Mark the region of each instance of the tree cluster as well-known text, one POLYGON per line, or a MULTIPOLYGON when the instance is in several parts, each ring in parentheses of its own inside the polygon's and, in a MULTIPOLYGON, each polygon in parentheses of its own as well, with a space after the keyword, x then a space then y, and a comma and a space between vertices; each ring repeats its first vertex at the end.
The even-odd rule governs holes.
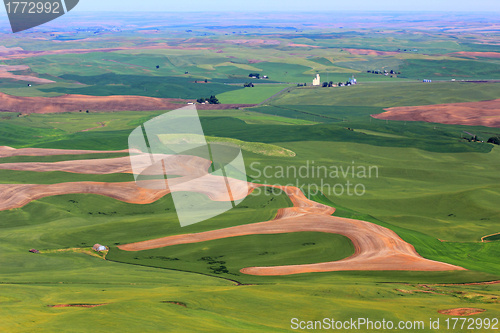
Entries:
POLYGON ((479 140, 477 136, 478 135, 475 135, 470 138, 464 138, 469 142, 481 142, 480 138, 479 140))
POLYGON ((251 83, 246 83, 245 82, 244 87, 254 87, 254 84, 250 82, 251 83))
POLYGON ((249 77, 256 77, 258 80, 260 78, 260 74, 258 73, 251 73, 250 72, 249 77))
POLYGON ((209 97, 211 98, 201 98, 197 99, 197 102, 201 104, 202 103, 208 102, 210 104, 220 104, 219 100, 213 95, 209 97))
POLYGON ((495 145, 500 145, 500 137, 493 137, 489 138, 487 142, 490 143, 497 144, 495 145))

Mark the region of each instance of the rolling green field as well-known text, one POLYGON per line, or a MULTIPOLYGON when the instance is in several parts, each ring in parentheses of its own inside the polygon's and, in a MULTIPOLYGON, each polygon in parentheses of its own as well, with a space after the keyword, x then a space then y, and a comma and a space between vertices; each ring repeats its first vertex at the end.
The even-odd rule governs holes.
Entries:
POLYGON ((263 102, 274 95, 287 88, 287 86, 283 85, 269 85, 257 85, 253 87, 246 88, 242 91, 236 90, 220 94, 217 96, 220 102, 224 104, 254 104, 263 102))
MULTIPOLYGON (((463 284, 500 280, 500 175, 500 147, 484 142, 469 142, 472 133, 482 141, 500 134, 500 128, 380 120, 369 117, 389 107, 482 101, 500 98, 500 82, 474 83, 459 80, 500 79, 499 59, 451 54, 460 51, 497 52, 498 46, 486 42, 497 37, 496 32, 455 33, 442 26, 428 30, 374 29, 275 29, 264 32, 251 28, 203 28, 199 26, 193 29, 163 30, 149 34, 140 30, 101 34, 68 32, 58 37, 40 33, 17 38, 6 34, 3 45, 30 51, 129 47, 120 51, 43 55, 2 60, 2 65, 29 65, 33 74, 56 81, 52 84, 27 86, 24 81, 0 80, 0 92, 18 96, 49 97, 63 94, 134 95, 191 99, 216 95, 223 104, 263 104, 253 108, 198 111, 208 141, 219 138, 242 147, 248 177, 255 183, 298 186, 311 199, 336 208, 334 215, 367 221, 391 229, 426 258, 465 267, 467 271, 439 272, 397 271, 355 271, 301 274, 286 276, 251 276, 239 272, 243 267, 304 264, 340 260, 354 254, 353 242, 341 235, 308 232, 244 236, 135 252, 120 251, 118 245, 175 235, 201 232, 274 219, 279 209, 293 206, 286 193, 269 189, 249 196, 235 208, 201 223, 180 228, 171 195, 147 205, 129 204, 93 194, 70 194, 42 198, 19 208, 0 212, 0 332, 289 332, 292 318, 307 320, 364 318, 426 322, 424 332, 449 332, 442 327, 436 331, 428 327, 429 318, 450 318, 436 311, 470 306, 487 310, 470 318, 499 318, 500 284, 463 284), (324 88, 309 86, 317 72, 323 81, 344 82, 353 75, 359 80, 357 86, 324 88), (79 252, 97 243, 110 247, 105 260, 79 252), (355 54, 346 48, 393 52, 385 55, 355 54), (398 77, 370 74, 368 70, 400 70, 398 77), (347 182, 363 187, 363 196, 347 192, 347 182), (103 304, 98 307, 48 307, 60 304, 103 304), (248 78, 250 73, 270 76, 267 81, 248 78), (254 88, 242 88, 245 82, 255 82, 254 88), (41 255, 27 252, 31 248, 42 250, 41 255), (357 173, 364 167, 373 174, 357 173), (433 83, 418 82, 424 78, 433 79, 433 83), (338 195, 336 185, 346 190, 338 195)), ((130 131, 168 110, 18 115, 0 111, 0 146, 72 149, 127 150, 130 131)), ((133 182, 132 174, 89 175, 69 173, 0 170, 0 184, 50 184, 76 181, 133 182)), ((48 156, 24 156, 0 158, 0 163, 51 162, 122 157, 128 153, 48 156)), ((211 204, 207 196, 199 194, 193 201, 200 205, 211 204)))
POLYGON ((301 88, 293 90, 289 93, 281 95, 269 104, 274 105, 314 105, 384 107, 426 105, 436 104, 468 102, 497 99, 500 83, 481 84, 454 82, 440 82, 426 83, 418 82, 412 83, 390 82, 384 83, 374 84, 368 83, 350 87, 328 88, 301 88))

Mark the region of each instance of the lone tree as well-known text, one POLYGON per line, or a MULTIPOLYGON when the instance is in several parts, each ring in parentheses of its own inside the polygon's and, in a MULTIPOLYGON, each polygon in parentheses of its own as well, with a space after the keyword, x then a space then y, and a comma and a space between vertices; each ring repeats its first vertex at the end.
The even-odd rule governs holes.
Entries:
POLYGON ((158 65, 155 67, 158 69, 161 67, 158 65))

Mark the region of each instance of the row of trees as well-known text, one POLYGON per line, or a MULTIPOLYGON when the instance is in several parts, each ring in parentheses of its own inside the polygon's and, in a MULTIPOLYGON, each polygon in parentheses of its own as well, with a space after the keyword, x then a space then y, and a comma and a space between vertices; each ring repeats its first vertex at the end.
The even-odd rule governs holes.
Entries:
POLYGON ((397 75, 395 74, 400 75, 401 73, 402 72, 397 72, 393 70, 387 71, 388 70, 381 71, 383 70, 378 71, 380 70, 376 70, 370 71, 372 70, 367 70, 367 73, 380 74, 386 74, 397 75))
POLYGON ((201 104, 202 103, 208 102, 210 104, 220 104, 219 100, 213 95, 209 97, 211 98, 201 98, 197 99, 197 102, 201 104))
MULTIPOLYGON (((486 141, 489 143, 495 144, 496 145, 500 145, 500 137, 491 137, 486 141)), ((478 135, 473 135, 473 136, 469 138, 464 138, 469 142, 485 142, 483 141, 476 136, 478 135)))
POLYGON ((342 82, 335 83, 332 81, 328 82, 324 82, 322 83, 322 87, 330 87, 339 86, 337 87, 346 86, 350 86, 352 83, 350 81, 342 82))

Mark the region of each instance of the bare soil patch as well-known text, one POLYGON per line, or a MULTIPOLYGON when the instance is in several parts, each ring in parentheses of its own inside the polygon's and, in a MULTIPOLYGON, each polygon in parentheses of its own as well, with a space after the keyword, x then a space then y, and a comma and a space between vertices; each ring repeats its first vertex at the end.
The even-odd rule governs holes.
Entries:
POLYGON ((228 43, 238 44, 255 45, 278 45, 282 43, 278 40, 264 39, 234 39, 230 40, 226 40, 223 42, 228 43))
POLYGON ((500 99, 476 102, 456 103, 418 106, 396 107, 385 109, 386 112, 380 114, 372 115, 373 118, 380 119, 407 121, 421 121, 434 123, 451 124, 457 124, 475 126, 500 127, 500 99))
MULTIPOLYGON (((66 95, 54 97, 27 97, 13 96, 0 93, 0 111, 11 112, 16 112, 24 114, 41 113, 84 112, 87 110, 94 111, 141 111, 164 110, 172 110, 177 109, 183 106, 179 101, 186 102, 194 102, 194 100, 186 100, 163 98, 157 98, 141 96, 99 96, 77 95, 66 95)), ((240 107, 247 107, 254 106, 254 104, 201 104, 196 106, 202 110, 209 110, 232 109, 240 107)))
POLYGON ((462 51, 460 52, 456 52, 448 54, 448 56, 460 56, 474 58, 480 57, 491 58, 500 58, 500 53, 498 52, 470 52, 462 51))
POLYGON ((162 301, 162 303, 172 304, 184 307, 188 307, 187 306, 186 304, 182 302, 172 301, 162 301))
POLYGON ((128 149, 122 150, 110 151, 88 150, 77 150, 55 149, 31 148, 25 148, 17 149, 7 146, 0 146, 0 158, 4 157, 19 156, 42 156, 65 155, 93 154, 104 153, 127 153, 130 151, 128 149))
POLYGON ((439 310, 438 313, 446 315, 455 316, 469 316, 481 313, 486 311, 485 309, 475 308, 454 308, 456 309, 439 310))
POLYGON ((51 305, 47 305, 48 307, 57 308, 73 307, 90 308, 102 306, 110 304, 108 303, 104 303, 102 304, 65 304, 51 305))
POLYGON ((320 46, 311 45, 303 44, 289 43, 288 46, 295 47, 306 47, 315 48, 319 48, 320 46))
POLYGON ((50 80, 29 75, 19 75, 11 73, 13 71, 22 71, 31 69, 26 65, 20 65, 12 66, 0 65, 0 78, 3 78, 15 80, 31 82, 42 84, 54 83, 55 81, 50 80))
MULTIPOLYGON (((195 156, 166 155, 165 168, 168 174, 181 176, 170 180, 159 179, 143 180, 139 181, 140 188, 135 182, 112 183, 94 182, 76 182, 53 184, 0 184, 0 211, 22 207, 34 200, 49 196, 77 193, 83 193, 103 195, 128 203, 141 204, 146 204, 154 202, 173 191, 186 191, 204 194, 214 201, 229 201, 226 182, 221 180, 221 176, 215 176, 207 173, 212 162, 195 156)), ((67 161, 52 163, 11 163, 7 168, 18 170, 39 171, 55 170, 79 173, 96 174, 101 174, 121 172, 131 172, 130 159, 126 157, 113 159, 74 161, 67 161)), ((249 188, 247 182, 234 179, 228 179, 233 200, 243 199, 248 194, 249 188)), ((156 168, 144 169, 143 175, 155 175, 156 168)), ((141 155, 138 160, 144 162, 146 167, 150 166, 141 155)), ((135 167, 141 167, 137 163, 135 167)))

